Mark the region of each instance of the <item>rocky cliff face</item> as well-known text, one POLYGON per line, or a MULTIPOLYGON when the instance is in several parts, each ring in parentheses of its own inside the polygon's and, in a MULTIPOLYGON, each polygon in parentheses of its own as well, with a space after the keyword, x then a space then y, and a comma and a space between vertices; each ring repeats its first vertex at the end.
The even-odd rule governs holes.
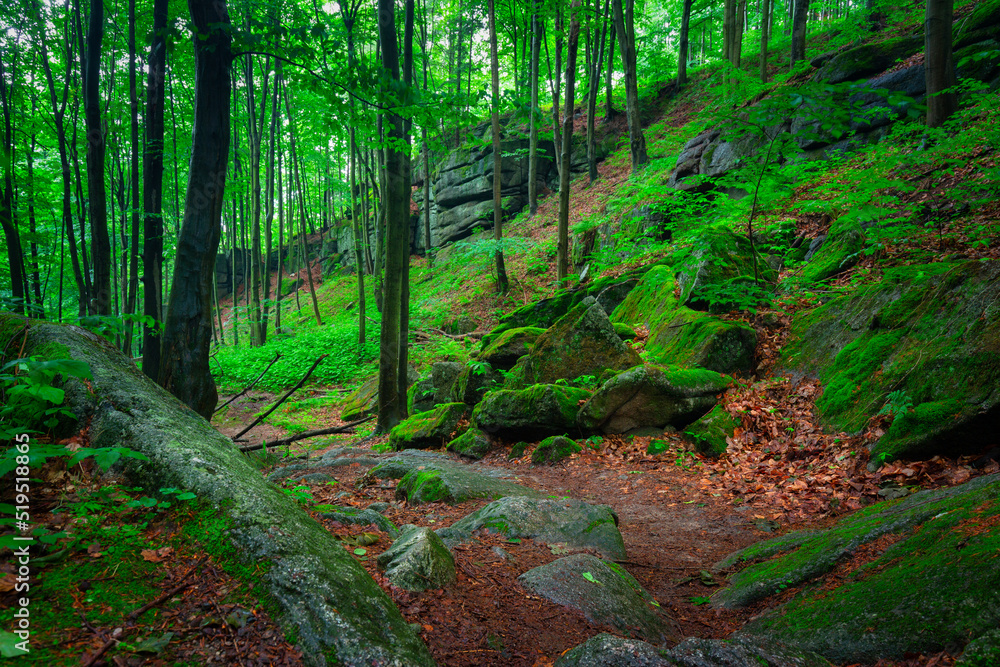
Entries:
MULTIPOLYGON (((477 230, 491 228, 493 223, 493 158, 491 126, 487 121, 471 129, 468 144, 451 150, 437 162, 431 175, 431 199, 430 203, 431 245, 435 247, 466 238, 477 230)), ((504 218, 512 217, 527 204, 529 177, 528 157, 529 143, 527 139, 508 139, 501 142, 502 160, 501 164, 502 204, 504 218)), ((557 186, 558 174, 552 141, 539 141, 538 193, 548 192, 557 186)), ((585 140, 581 135, 574 135, 571 168, 573 173, 583 173, 587 168, 585 140)), ((413 196, 421 212, 414 226, 413 237, 414 250, 425 248, 422 215, 424 205, 422 188, 416 187, 413 196)), ((618 137, 598 138, 597 159, 602 161, 614 147, 618 137)), ((423 185, 422 165, 415 161, 413 186, 423 185)))

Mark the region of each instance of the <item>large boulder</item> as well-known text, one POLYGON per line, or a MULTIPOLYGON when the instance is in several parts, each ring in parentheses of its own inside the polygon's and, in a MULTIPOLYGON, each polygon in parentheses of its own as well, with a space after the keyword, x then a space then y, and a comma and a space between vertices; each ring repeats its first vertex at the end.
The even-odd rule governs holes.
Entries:
POLYGON ((802 278, 811 281, 821 281, 854 267, 861 260, 861 252, 865 245, 866 236, 856 219, 845 217, 834 222, 818 250, 808 258, 808 262, 802 272, 802 278))
POLYGON ((923 35, 915 37, 901 37, 865 44, 842 51, 827 60, 812 76, 815 81, 834 84, 850 81, 865 80, 883 72, 897 62, 923 50, 924 46, 923 35))
POLYGON ((779 537, 779 555, 765 542, 742 551, 734 561, 750 565, 730 578, 728 587, 713 596, 713 604, 728 607, 744 606, 803 585, 809 586, 799 596, 749 622, 738 634, 767 642, 784 641, 811 650, 836 663, 872 663, 880 659, 901 659, 906 655, 929 655, 945 650, 953 652, 975 639, 996 631, 1000 618, 1000 571, 995 562, 1000 549, 1000 474, 978 478, 957 487, 915 493, 901 500, 884 502, 848 517, 828 529, 801 536, 789 551, 788 536, 779 537), (886 535, 888 544, 854 565, 850 561, 863 545, 870 545, 886 535), (810 586, 838 565, 846 569, 817 587, 810 586))
POLYGON ((729 321, 681 305, 675 295, 676 284, 673 269, 667 266, 657 266, 650 269, 611 315, 612 323, 646 327, 648 334, 644 347, 649 360, 658 364, 682 366, 698 366, 721 373, 749 373, 755 369, 756 332, 751 326, 739 321, 729 321))
POLYGON ((594 298, 587 298, 569 311, 536 340, 530 353, 515 366, 504 385, 508 389, 516 389, 535 384, 550 384, 560 380, 574 380, 583 376, 599 377, 608 370, 615 371, 624 370, 642 363, 639 355, 619 337, 601 305, 594 298))
POLYGON ((694 309, 723 312, 740 307, 744 301, 751 304, 755 290, 767 289, 777 278, 777 274, 752 246, 748 238, 721 225, 703 230, 693 238, 689 255, 683 259, 679 268, 678 283, 680 290, 680 303, 694 309))
POLYGON ((564 436, 550 436, 539 443, 532 455, 531 459, 533 464, 552 464, 562 460, 582 450, 582 446, 577 443, 573 440, 564 436))
POLYGON ((217 508, 228 552, 255 566, 256 592, 269 598, 284 625, 295 635, 307 665, 434 665, 427 648, 399 612, 393 602, 326 529, 309 516, 294 500, 267 482, 230 440, 165 390, 150 381, 131 361, 103 338, 81 328, 28 321, 9 314, 0 314, 0 332, 7 341, 24 329, 24 356, 71 358, 88 364, 94 378, 87 384, 72 378, 65 379, 66 404, 74 412, 75 423, 88 424, 91 447, 128 447, 145 455, 148 460, 125 459, 116 472, 121 478, 153 495, 166 486, 189 490, 209 507, 217 508))
POLYGON ((680 634, 676 625, 661 612, 659 603, 621 566, 587 554, 573 554, 527 571, 517 579, 528 590, 558 604, 578 610, 593 622, 610 625, 624 634, 637 637, 660 646, 678 641, 680 634))
POLYGON ((489 364, 492 368, 500 370, 511 370, 519 359, 527 354, 537 339, 544 333, 545 329, 538 327, 518 327, 505 330, 491 340, 488 345, 484 345, 477 358, 489 364))
POLYGON ((582 403, 591 397, 591 391, 562 385, 540 384, 521 390, 498 390, 488 393, 473 411, 472 423, 483 432, 514 438, 523 437, 529 438, 540 435, 557 435, 569 432, 577 427, 576 418, 582 403))
MULTIPOLYGON (((341 406, 341 420, 350 422, 373 415, 377 412, 378 402, 378 375, 369 378, 345 398, 341 406)), ((408 387, 419 381, 421 377, 411 365, 408 369, 408 387)))
POLYGON ((510 495, 495 501, 458 521, 451 526, 438 531, 450 546, 467 541, 474 531, 481 530, 501 534, 509 539, 530 538, 547 544, 579 549, 591 549, 610 559, 626 559, 626 552, 622 536, 617 527, 618 519, 610 507, 605 505, 593 505, 571 498, 557 499, 510 495))
POLYGON ((725 453, 728 446, 728 439, 732 438, 739 424, 722 405, 718 405, 701 417, 685 429, 685 434, 693 443, 696 450, 708 456, 717 457, 725 453))
POLYGON ((454 558, 439 536, 429 528, 407 525, 402 527, 400 534, 391 547, 377 557, 377 565, 385 571, 387 577, 394 586, 412 592, 419 592, 430 589, 441 588, 457 580, 454 558))
POLYGON ((891 420, 887 431, 872 447, 872 462, 974 452, 996 441, 996 426, 1000 421, 1000 308, 1000 260, 902 267, 887 271, 879 282, 838 298, 796 320, 778 366, 791 375, 816 375, 827 385, 816 404, 818 414, 829 427, 858 433, 879 412, 891 420))
POLYGON ((728 377, 711 371, 698 369, 679 369, 645 364, 618 374, 604 383, 582 407, 577 421, 584 430, 599 430, 605 433, 621 433, 640 427, 684 426, 701 416, 717 403, 718 395, 728 387, 731 381, 728 377))
POLYGON ((440 448, 451 440, 460 422, 467 415, 468 407, 463 403, 448 403, 438 406, 432 410, 414 415, 397 425, 390 431, 388 443, 392 450, 440 448))

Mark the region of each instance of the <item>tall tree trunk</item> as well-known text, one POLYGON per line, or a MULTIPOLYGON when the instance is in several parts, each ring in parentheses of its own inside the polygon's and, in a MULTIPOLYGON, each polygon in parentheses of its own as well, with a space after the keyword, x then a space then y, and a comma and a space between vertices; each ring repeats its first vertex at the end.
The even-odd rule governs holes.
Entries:
POLYGON ((926 59, 925 76, 927 95, 927 110, 926 123, 928 127, 939 127, 957 110, 957 97, 953 89, 956 81, 952 50, 953 0, 927 0, 925 18, 925 55, 926 59))
MULTIPOLYGON (((587 123, 587 145, 589 182, 591 186, 598 178, 596 151, 596 111, 598 91, 600 87, 603 61, 603 56, 608 29, 608 16, 610 8, 610 0, 605 0, 602 24, 601 37, 594 39, 594 53, 588 68, 587 123)), ((599 6, 599 0, 595 0, 595 7, 599 6)))
MULTIPOLYGON (((263 304, 261 310, 261 344, 266 343, 269 315, 269 307, 271 282, 270 278, 273 268, 271 260, 273 233, 272 231, 275 214, 274 200, 275 196, 275 167, 277 134, 277 121, 279 110, 280 82, 280 75, 281 61, 276 61, 275 66, 276 70, 274 87, 271 96, 271 105, 268 147, 265 182, 265 204, 266 208, 264 226, 265 241, 264 260, 263 304)), ((275 291, 280 293, 282 276, 279 268, 275 291)))
POLYGON ((572 0, 570 7, 570 28, 568 38, 568 47, 566 73, 565 113, 563 123, 563 132, 564 142, 561 156, 560 183, 559 191, 560 203, 557 227, 557 280, 561 282, 567 278, 569 262, 568 221, 570 193, 570 169, 572 153, 572 143, 574 116, 576 65, 580 27, 579 16, 580 0, 572 0))
POLYGON ((494 0, 488 0, 488 16, 491 56, 491 108, 493 167, 493 198, 494 238, 497 243, 495 254, 495 265, 498 294, 505 295, 509 288, 508 278, 506 272, 502 247, 502 225, 503 215, 501 191, 502 181, 502 158, 499 115, 500 94, 499 89, 499 63, 494 0))
POLYGON ((92 314, 111 315, 112 288, 111 283, 112 260, 107 218, 107 202, 104 175, 106 146, 101 116, 99 78, 104 26, 104 9, 103 0, 91 0, 86 53, 83 70, 84 106, 87 135, 87 174, 91 230, 91 250, 94 275, 92 301, 88 309, 92 314))
POLYGON ((555 4, 555 28, 556 32, 555 47, 555 60, 554 69, 551 61, 548 57, 548 43, 546 39, 545 44, 549 70, 550 88, 553 100, 552 109, 553 144, 555 153, 553 157, 558 170, 561 169, 561 163, 558 159, 562 151, 562 140, 560 124, 561 115, 560 110, 561 75, 562 71, 562 47, 563 41, 562 28, 563 22, 561 1, 557 0, 555 4))
POLYGON ((533 2, 533 11, 531 20, 532 32, 530 90, 531 90, 531 113, 529 121, 529 168, 528 185, 529 215, 533 216, 537 213, 538 205, 538 158, 539 124, 541 117, 541 111, 539 107, 539 67, 541 32, 541 23, 538 16, 539 8, 538 0, 533 2))
POLYGON ((795 63, 805 58, 807 27, 807 19, 809 0, 790 0, 793 4, 792 37, 790 62, 793 69, 795 63))
POLYGON ((637 81, 637 57, 635 43, 634 18, 634 0, 626 0, 628 6, 623 9, 622 0, 611 0, 614 13, 614 20, 625 77, 626 103, 626 115, 629 131, 631 164, 633 173, 641 168, 649 161, 640 118, 637 81))
POLYGON ((220 238, 230 135, 230 80, 231 48, 230 23, 225 0, 187 0, 195 31, 195 111, 188 186, 185 202, 184 218, 179 237, 162 344, 162 356, 159 383, 205 418, 210 419, 217 400, 217 392, 209 367, 209 350, 212 332, 212 286, 215 275, 215 264, 220 238))
MULTIPOLYGON (((144 314, 160 323, 163 318, 163 220, 162 216, 164 128, 164 88, 166 61, 166 34, 168 18, 168 0, 154 0, 153 13, 153 32, 148 63, 143 164, 143 203, 144 219, 143 276, 144 314)), ((157 382, 161 357, 159 332, 153 327, 143 326, 143 373, 157 382)))
MULTIPOLYGON (((398 385, 400 350, 400 320, 403 291, 402 282, 405 270, 409 212, 405 170, 407 161, 401 147, 405 142, 403 120, 395 111, 385 115, 385 184, 383 189, 382 206, 385 212, 386 244, 379 368, 377 432, 386 433, 399 422, 404 412, 405 395, 400 395, 398 385)), ((378 27, 383 68, 385 72, 382 96, 389 107, 399 103, 394 92, 400 89, 399 53, 395 26, 394 3, 390 0, 378 0, 378 27)))
MULTIPOLYGON (((398 240, 402 246, 398 251, 403 259, 400 280, 399 357, 397 364, 397 394, 399 398, 399 419, 406 419, 408 415, 406 400, 408 385, 408 372, 409 310, 410 214, 412 167, 410 148, 412 120, 405 117, 403 124, 404 140, 406 148, 402 156, 402 172, 404 177, 402 210, 404 215, 400 218, 405 227, 398 240)), ((413 83, 413 43, 414 21, 414 0, 405 0, 404 5, 405 11, 403 45, 403 64, 402 73, 404 102, 408 105, 412 99, 413 83)))
POLYGON ((0 99, 3 115, 3 134, 0 138, 0 157, 3 173, 3 188, 0 194, 0 223, 6 242, 14 302, 14 310, 22 315, 25 311, 26 293, 24 281, 25 269, 21 242, 14 211, 14 164, 13 101, 12 97, 13 87, 13 75, 11 87, 7 86, 7 74, 4 61, 8 54, 0 52, 0 99))
MULTIPOLYGON (((126 302, 124 312, 128 314, 134 314, 136 309, 139 275, 138 269, 139 259, 140 218, 142 207, 139 200, 140 195, 139 184, 139 132, 138 99, 136 75, 135 10, 135 0, 129 0, 129 91, 131 144, 130 149, 130 213, 131 229, 129 249, 129 267, 126 302)), ((132 355, 133 321, 126 322, 122 351, 127 355, 132 355)))
POLYGON ((608 62, 605 82, 606 90, 605 116, 604 121, 606 123, 611 122, 617 115, 617 111, 613 108, 612 85, 613 82, 612 78, 615 52, 616 30, 610 31, 610 43, 608 49, 608 62))
POLYGON ((772 10, 772 0, 763 0, 762 5, 760 45, 760 54, 759 59, 760 75, 762 83, 768 83, 767 65, 768 47, 770 36, 770 18, 772 10))
POLYGON ((682 17, 679 40, 678 72, 677 81, 678 88, 687 84, 687 65, 689 58, 689 41, 690 19, 692 4, 692 0, 684 0, 682 12, 682 17))

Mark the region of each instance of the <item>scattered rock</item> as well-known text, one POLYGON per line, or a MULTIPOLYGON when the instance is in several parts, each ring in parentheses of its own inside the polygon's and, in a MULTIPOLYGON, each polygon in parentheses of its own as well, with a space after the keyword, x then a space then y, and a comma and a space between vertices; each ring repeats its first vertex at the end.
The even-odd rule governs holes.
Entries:
POLYGON ((763 257, 752 248, 750 241, 746 236, 738 234, 725 227, 719 226, 706 229, 693 239, 693 245, 690 255, 679 268, 678 283, 681 291, 679 299, 680 303, 693 309, 714 312, 725 312, 738 306, 742 294, 746 299, 752 290, 764 288, 776 281, 777 275, 767 264, 763 257))
POLYGON ((505 330, 493 338, 489 345, 484 345, 478 355, 478 359, 489 363, 492 368, 499 370, 510 370, 522 356, 526 355, 538 337, 544 333, 545 329, 537 327, 519 327, 505 330))
POLYGON ((492 447, 492 443, 488 435, 479 429, 474 427, 468 429, 464 433, 453 440, 446 446, 448 450, 474 460, 478 460, 484 457, 492 447))
POLYGON ((627 639, 606 633, 601 633, 566 652, 554 662, 554 667, 676 667, 663 656, 664 650, 643 641, 635 639, 627 639))
POLYGON ((803 269, 802 274, 803 278, 810 281, 821 281, 847 270, 856 265, 861 258, 861 252, 865 245, 866 237, 859 223, 855 219, 841 218, 833 223, 823 243, 803 269))
POLYGON ((553 464, 569 456, 574 453, 581 451, 582 447, 570 438, 563 436, 551 436, 542 441, 537 447, 532 455, 532 463, 537 465, 544 464, 553 464))
POLYGON ((378 556, 377 561, 379 567, 385 570, 387 577, 393 585, 404 590, 414 592, 442 588, 456 580, 456 571, 453 556, 437 534, 428 528, 407 525, 402 528, 399 536, 389 549, 378 556))
POLYGON ((374 479, 401 479, 396 491, 396 497, 412 504, 431 502, 459 503, 472 498, 496 498, 508 495, 535 496, 539 492, 509 480, 507 471, 483 466, 470 467, 452 459, 447 455, 415 450, 407 450, 371 470, 363 479, 367 481, 374 479))
POLYGON ((449 538, 460 544, 473 531, 482 529, 501 534, 508 538, 531 538, 549 544, 560 543, 572 548, 593 549, 611 559, 624 559, 626 555, 624 544, 617 526, 618 520, 611 508, 605 505, 593 505, 577 500, 567 498, 560 500, 511 495, 493 502, 453 524, 448 531, 449 538))
POLYGON ((616 564, 606 562, 589 554, 574 554, 525 572, 517 579, 525 588, 554 602, 580 611, 593 622, 611 625, 624 634, 636 636, 660 646, 677 641, 679 633, 674 623, 662 614, 657 603, 628 572, 616 564))
POLYGON ((740 424, 720 405, 718 405, 685 429, 685 434, 693 443, 697 451, 708 456, 717 457, 725 453, 728 447, 727 438, 733 437, 735 428, 740 424))
POLYGON ((389 445, 392 450, 440 448, 453 436, 460 421, 467 413, 467 406, 463 403, 447 403, 427 412, 416 414, 396 426, 389 432, 389 445))
POLYGON ((717 403, 717 395, 728 387, 731 379, 709 370, 664 368, 646 364, 618 374, 603 384, 581 408, 578 419, 581 426, 588 430, 599 430, 605 433, 620 433, 643 426, 662 427, 666 425, 683 426, 698 418, 717 403))
POLYGON ((539 384, 520 390, 496 390, 487 394, 473 412, 472 423, 486 433, 497 434, 512 438, 566 433, 576 427, 576 419, 581 403, 591 397, 591 391, 561 385, 539 384))
POLYGON ((584 376, 597 377, 606 371, 624 370, 641 363, 639 355, 624 343, 615 330, 603 308, 592 298, 588 297, 561 318, 536 340, 529 355, 523 358, 512 370, 504 386, 507 389, 519 389, 531 384, 550 384, 560 380, 572 380, 584 376))
POLYGON ((345 506, 337 507, 331 511, 322 513, 323 518, 334 520, 343 524, 358 525, 374 525, 380 530, 395 538, 400 532, 393 523, 376 510, 372 509, 359 509, 345 506))
POLYGON ((456 379, 452 387, 451 400, 472 406, 480 402, 487 391, 500 386, 503 381, 503 376, 487 364, 481 364, 481 362, 472 362, 473 365, 466 366, 456 379))

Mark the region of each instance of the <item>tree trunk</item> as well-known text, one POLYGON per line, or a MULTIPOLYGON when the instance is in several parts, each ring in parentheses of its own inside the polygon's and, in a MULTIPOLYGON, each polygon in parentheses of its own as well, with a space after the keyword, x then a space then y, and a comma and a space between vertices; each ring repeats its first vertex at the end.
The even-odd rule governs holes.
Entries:
MULTIPOLYGON (((405 141, 403 120, 397 113, 388 113, 383 121, 386 131, 385 164, 385 183, 383 191, 382 206, 385 213, 386 244, 383 292, 382 323, 380 335, 379 386, 377 432, 386 433, 398 423, 404 411, 405 395, 400 395, 398 388, 400 349, 400 319, 403 288, 404 265, 407 259, 405 250, 409 224, 408 194, 405 190, 407 161, 400 147, 405 141)), ((392 91, 400 88, 399 56, 395 26, 394 3, 390 0, 378 0, 378 26, 383 68, 385 72, 382 97, 390 105, 396 102, 396 96, 392 91)))
POLYGON ((772 0, 763 0, 762 5, 760 54, 759 59, 760 75, 762 83, 768 83, 767 62, 767 54, 770 35, 770 17, 772 9, 772 0))
POLYGON ((192 148, 183 222, 178 240, 172 283, 163 336, 159 383, 205 418, 210 419, 217 400, 217 392, 209 367, 209 349, 211 340, 212 286, 220 237, 230 134, 230 78, 231 50, 230 23, 225 0, 187 0, 195 31, 195 111, 192 148))
MULTIPOLYGON (((129 90, 131 142, 130 151, 130 197, 131 209, 130 213, 131 231, 129 249, 129 267, 127 293, 124 313, 135 314, 139 277, 138 271, 139 257, 139 235, 141 211, 139 183, 139 133, 138 100, 136 73, 135 14, 135 0, 129 0, 129 90)), ((122 349, 125 354, 131 355, 133 332, 133 321, 127 321, 122 349)))
POLYGON ((26 290, 23 278, 25 274, 23 251, 14 212, 14 173, 13 168, 14 142, 12 117, 13 111, 13 76, 11 87, 7 87, 7 74, 3 62, 8 54, 4 53, 0 61, 0 99, 3 115, 3 135, 0 139, 0 159, 2 159, 3 181, 3 188, 0 194, 0 223, 6 242, 14 303, 14 310, 19 313, 25 313, 26 290))
POLYGON ((791 53, 790 59, 792 68, 794 68, 796 62, 805 59, 807 27, 807 17, 809 0, 791 0, 793 4, 792 34, 791 53))
POLYGON ((594 39, 594 51, 588 71, 587 124, 587 145, 589 182, 591 186, 599 177, 597 168, 596 149, 596 114, 597 98, 602 71, 603 57, 608 29, 608 16, 610 8, 610 0, 605 0, 602 24, 601 37, 594 39))
MULTIPOLYGON (((166 33, 168 18, 168 0, 154 0, 153 15, 153 36, 148 65, 145 128, 145 145, 143 159, 143 199, 144 221, 143 274, 144 314, 160 323, 163 318, 163 221, 162 217, 164 126, 164 89, 166 58, 166 33)), ((160 363, 160 338, 156 329, 146 326, 143 330, 143 372, 154 381, 157 381, 160 363)))
POLYGON ((928 127, 939 127, 957 110, 957 97, 953 89, 956 83, 955 70, 953 61, 952 44, 953 0, 927 0, 925 18, 925 78, 927 94, 927 110, 926 123, 928 127))
POLYGON ((106 145, 101 117, 99 80, 101 51, 103 39, 104 9, 103 0, 91 0, 86 54, 83 70, 84 108, 87 133, 87 174, 91 232, 91 249, 94 275, 92 301, 88 308, 90 314, 111 315, 112 294, 111 279, 112 260, 107 218, 107 206, 104 176, 106 145))
POLYGON ((612 79, 615 50, 616 30, 610 31, 610 43, 608 49, 608 60, 605 84, 606 86, 606 94, 605 115, 604 122, 606 123, 611 121, 616 117, 617 113, 613 107, 612 86, 612 79))
POLYGON ((684 0, 682 12, 682 19, 679 39, 680 41, 679 48, 677 86, 680 87, 686 85, 687 81, 687 65, 689 58, 689 42, 690 20, 692 5, 692 0, 684 0))
POLYGON ((554 151, 553 160, 556 161, 557 170, 561 169, 561 163, 558 159, 562 151, 562 139, 560 125, 561 64, 563 39, 562 32, 562 8, 560 2, 557 0, 555 7, 556 14, 555 21, 556 38, 555 43, 555 64, 554 69, 548 57, 548 41, 545 42, 549 70, 550 88, 553 100, 552 109, 552 119, 554 151))
POLYGON ((580 27, 579 14, 580 0, 572 0, 570 7, 570 28, 568 38, 568 47, 566 73, 566 86, 565 109, 563 124, 563 135, 564 139, 561 157, 560 184, 559 190, 560 202, 557 230, 557 279, 560 283, 567 278, 569 262, 568 222, 570 192, 570 169, 572 153, 572 143, 574 116, 576 65, 580 27))
POLYGON ((501 190, 502 182, 502 161, 499 116, 500 95, 499 90, 499 65, 494 0, 488 0, 488 16, 491 54, 491 105, 493 168, 493 196, 494 238, 497 243, 495 251, 495 264, 498 294, 505 295, 509 288, 502 248, 502 215, 503 217, 501 190))
POLYGON ((538 205, 538 160, 539 122, 541 118, 541 111, 539 107, 539 67, 541 32, 541 23, 538 16, 539 7, 537 1, 535 0, 531 22, 532 32, 530 89, 531 93, 531 113, 529 121, 529 163, 528 192, 529 216, 533 216, 537 213, 538 205))
POLYGON ((629 131, 631 163, 633 173, 645 165, 649 161, 640 119, 637 80, 637 58, 635 45, 634 18, 634 9, 633 0, 627 0, 627 8, 623 8, 621 0, 611 0, 614 13, 614 20, 625 77, 626 103, 626 115, 629 131))

